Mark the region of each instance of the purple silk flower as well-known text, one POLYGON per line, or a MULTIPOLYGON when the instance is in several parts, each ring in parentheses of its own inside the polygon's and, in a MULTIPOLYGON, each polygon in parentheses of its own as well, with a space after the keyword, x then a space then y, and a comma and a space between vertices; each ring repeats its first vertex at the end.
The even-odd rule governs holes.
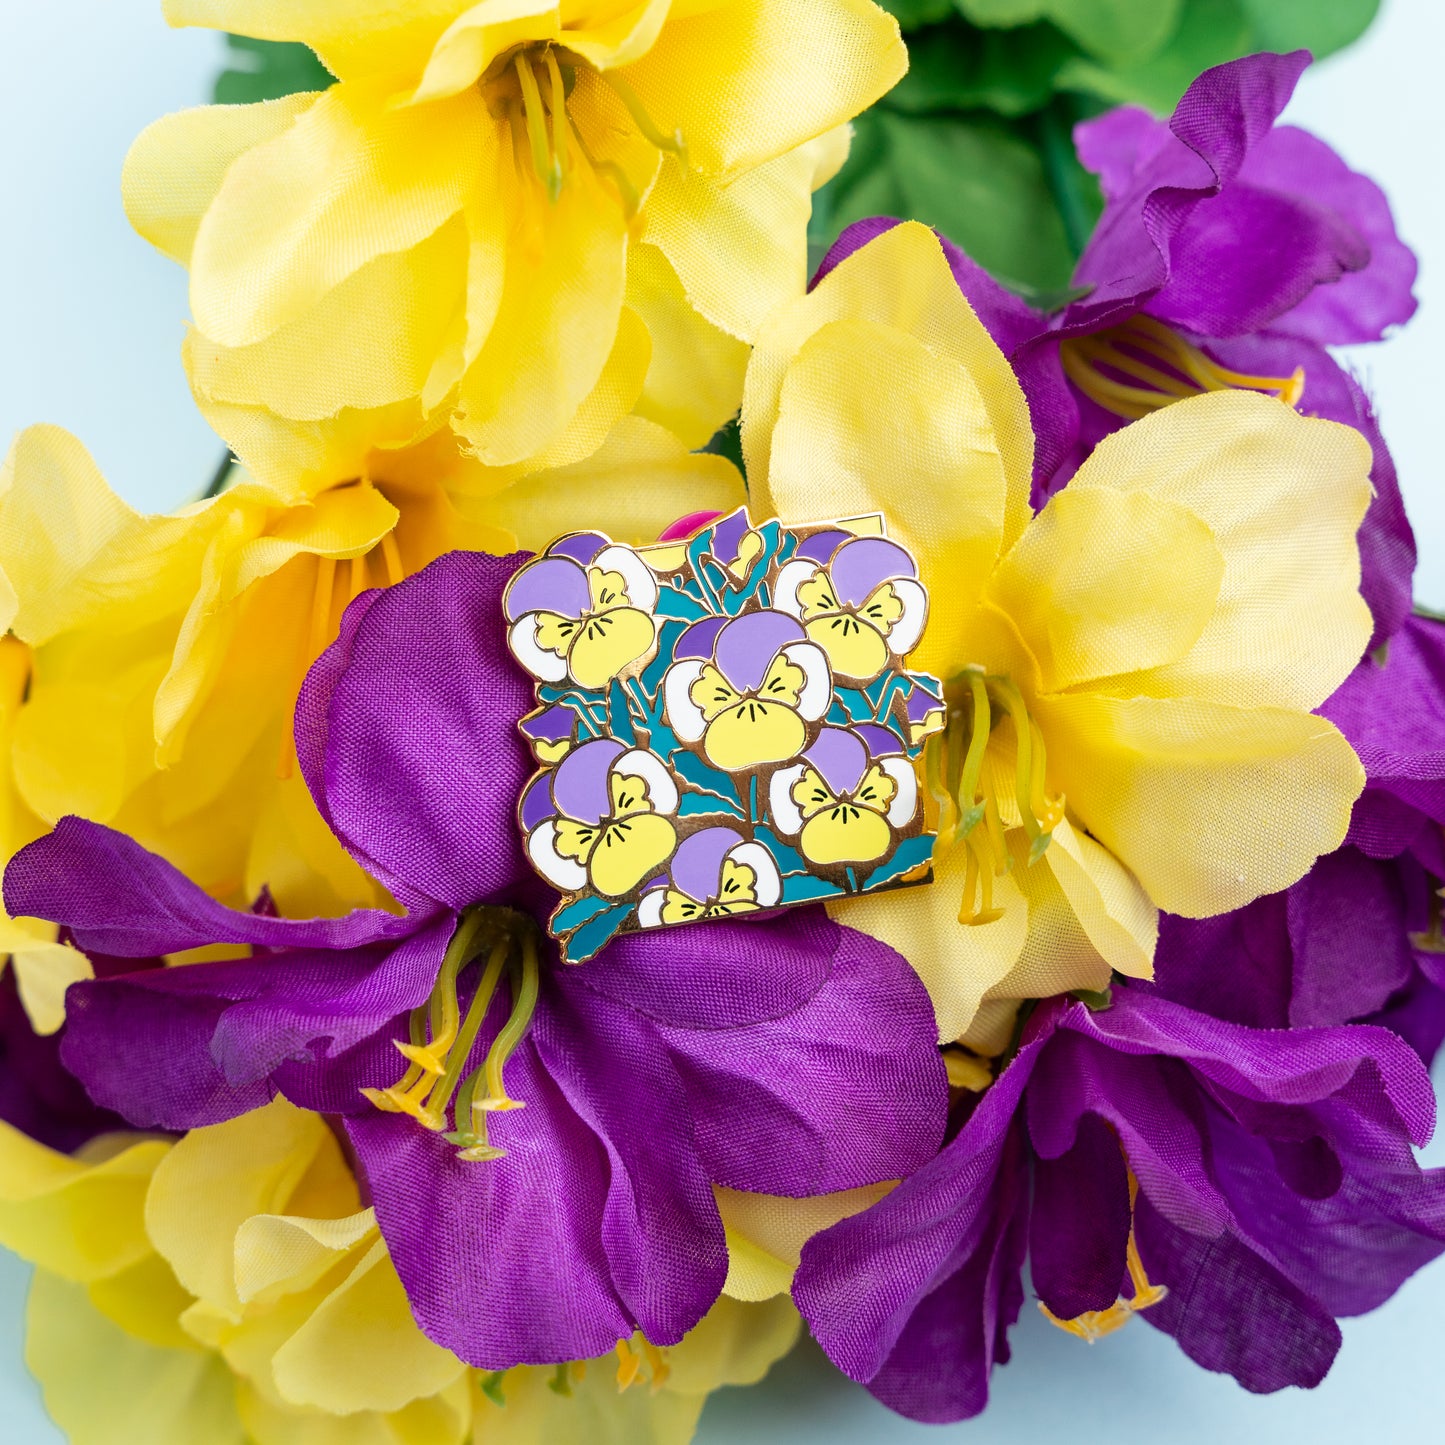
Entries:
POLYGON ((421 1328, 469 1363, 489 1368, 594 1356, 639 1329, 655 1344, 675 1343, 719 1295, 727 1267, 723 1232, 711 1185, 786 1195, 828 1192, 907 1174, 934 1154, 943 1135, 946 1093, 930 1003, 910 967, 893 950, 810 909, 758 924, 720 920, 684 930, 621 937, 583 967, 564 967, 532 921, 552 905, 523 858, 514 807, 531 767, 516 728, 532 690, 504 648, 503 590, 523 559, 453 552, 389 591, 365 593, 346 610, 340 636, 311 669, 297 706, 297 753, 320 811, 354 856, 406 909, 300 922, 229 911, 122 834, 72 818, 11 861, 5 891, 14 911, 65 920, 81 947, 142 957, 214 942, 250 945, 255 955, 88 982, 71 989, 64 1059, 96 1099, 142 1127, 193 1128, 236 1116, 281 1093, 302 1107, 341 1117, 421 1328), (411 1099, 410 1113, 374 1106, 376 1100, 411 1099))
MULTIPOLYGON (((1100 178, 1107 205, 1072 279, 1081 294, 1049 318, 1032 311, 948 242, 943 245, 959 285, 1014 366, 1029 401, 1036 431, 1035 504, 1062 486, 1101 437, 1176 396, 1229 386, 1252 386, 1286 395, 1304 411, 1361 429, 1374 448, 1374 500, 1361 530, 1362 591, 1377 621, 1373 646, 1393 633, 1408 613, 1415 549, 1390 456, 1364 391, 1324 347, 1375 340, 1414 314, 1415 257, 1397 236, 1385 195, 1318 139, 1295 127, 1275 125, 1310 57, 1299 50, 1289 55, 1259 54, 1210 69, 1194 81, 1167 122, 1134 107, 1120 107, 1075 129, 1079 159, 1100 178)), ((824 261, 820 276, 895 221, 875 218, 849 227, 824 261)))
POLYGON ((1154 988, 1166 996, 1224 1019, 1257 1027, 1333 1025, 1355 1020, 1379 1021, 1397 1030, 1429 1061, 1445 1039, 1445 948, 1438 891, 1445 876, 1445 624, 1411 616, 1391 640, 1383 662, 1367 657, 1320 710, 1344 732, 1365 765, 1368 785, 1356 804, 1344 846, 1319 860, 1300 883, 1229 914, 1205 920, 1162 918, 1154 988))
POLYGON ((1259 1392, 1319 1383, 1340 1345, 1336 1318, 1372 1310, 1445 1246, 1445 1170, 1421 1171, 1410 1148, 1431 1135, 1435 1103, 1423 1065, 1405 1043, 1382 1027, 1258 1031, 1214 1019, 1130 987, 1116 986, 1111 1005, 1098 1013, 1064 997, 1045 1001, 1027 1022, 1018 1054, 980 1097, 942 1153, 873 1207, 815 1236, 804 1248, 793 1294, 813 1332, 835 1363, 892 1408, 916 1419, 938 1422, 975 1416, 986 1404, 990 1368, 1009 1359, 1007 1333, 1024 1301, 1021 1272, 1026 1253, 1041 1301, 1061 1320, 1108 1308, 1133 1288, 1136 1261, 1154 1298, 1141 1317, 1173 1336, 1192 1359, 1259 1392))

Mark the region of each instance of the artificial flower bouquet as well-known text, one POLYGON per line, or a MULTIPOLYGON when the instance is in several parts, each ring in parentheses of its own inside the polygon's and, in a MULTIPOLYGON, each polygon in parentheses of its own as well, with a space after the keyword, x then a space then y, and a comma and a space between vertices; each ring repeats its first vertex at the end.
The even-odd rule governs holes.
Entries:
POLYGON ((15 439, 0 485, 7 968, 0 989, 0 1241, 34 1263, 26 1358, 74 1445, 434 1445, 690 1440, 710 1391, 755 1382, 808 1331, 838 1368, 903 1416, 941 1422, 977 1415, 1025 1302, 1089 1342, 1139 1317, 1251 1391, 1318 1384, 1341 1346, 1337 1318, 1371 1310, 1445 1247, 1445 1173, 1415 1163, 1435 1116, 1427 1067, 1445 1037, 1445 628, 1411 608, 1415 546, 1371 400, 1328 351, 1408 320, 1415 267, 1379 190, 1310 135, 1276 122, 1309 56, 1259 52, 1204 71, 1165 121, 1136 106, 1099 111, 1072 134, 1103 206, 1063 295, 1042 307, 915 218, 849 224, 809 276, 811 198, 848 157, 849 124, 906 72, 897 22, 869 0, 722 0, 595 5, 166 0, 169 19, 304 46, 320 88, 167 116, 138 138, 123 179, 135 228, 191 272, 185 363, 197 403, 230 449, 209 495, 163 517, 133 513, 69 434, 37 426, 15 439))

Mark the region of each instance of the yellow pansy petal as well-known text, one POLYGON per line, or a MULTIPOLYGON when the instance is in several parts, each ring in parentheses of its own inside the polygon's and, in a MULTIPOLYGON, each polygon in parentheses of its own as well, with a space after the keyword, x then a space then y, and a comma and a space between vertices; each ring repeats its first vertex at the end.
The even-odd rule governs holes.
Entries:
POLYGON ((832 162, 836 150, 831 138, 812 141, 723 183, 666 155, 645 207, 646 239, 662 252, 676 272, 690 304, 718 330, 748 342, 755 338, 774 309, 805 294, 807 278, 806 232, 821 171, 832 162))
POLYGON ((237 1293, 234 1249, 237 1230, 252 1215, 282 1213, 319 1152, 339 1147, 322 1119, 278 1099, 267 1106, 222 1124, 189 1132, 157 1168, 145 1209, 147 1233, 185 1288, 199 1298, 239 1319, 242 1303, 237 1293))
POLYGON ((44 1270, 83 1282, 105 1278, 131 1266, 152 1252, 143 1227, 144 1200, 151 1176, 171 1146, 161 1141, 141 1141, 98 1163, 88 1164, 44 1147, 7 1124, 0 1124, 0 1243, 44 1270))
POLYGON ((1358 662, 1372 630, 1371 617, 1358 591, 1360 568, 1355 535, 1371 496, 1369 445, 1353 428, 1300 415, 1272 398, 1241 391, 1205 394, 1164 408, 1106 438, 1070 482, 1069 493, 1094 486, 1144 492, 1185 505, 1209 526, 1226 564, 1216 612, 1191 652, 1179 662, 1121 681, 1119 695, 1198 696, 1229 704, 1313 708, 1333 691, 1358 662))
POLYGON ((724 457, 689 453, 680 441, 660 427, 639 417, 624 418, 593 457, 568 467, 530 477, 477 506, 476 515, 484 516, 512 534, 518 547, 538 552, 556 537, 584 523, 622 544, 637 545, 652 543, 671 522, 696 510, 731 512, 747 500, 742 480, 736 468, 724 457))
POLYGON ((840 804, 816 815, 805 824, 800 835, 799 848, 806 858, 818 865, 870 863, 882 857, 891 844, 892 836, 886 820, 877 812, 849 804, 840 804))
POLYGON ((768 475, 772 507, 788 521, 808 521, 880 511, 889 519, 889 535, 913 552, 929 595, 930 621, 913 658, 920 669, 953 672, 967 657, 968 628, 978 592, 996 560, 1003 536, 1007 484, 996 437, 974 379, 961 367, 905 333, 868 321, 831 322, 803 343, 782 384, 768 475))
POLYGON ((628 248, 626 303, 642 318, 651 339, 651 360, 636 413, 672 430, 688 447, 700 447, 739 410, 748 352, 745 344, 707 321, 689 302, 674 268, 656 246, 641 242, 628 248))
POLYGON ((797 588, 797 601, 801 605, 803 619, 808 620, 822 614, 834 613, 840 608, 826 569, 821 569, 797 588))
POLYGON ((250 346, 223 346, 197 331, 184 351, 193 389, 211 403, 257 406, 294 421, 324 422, 344 409, 377 409, 407 400, 423 391, 435 357, 466 297, 468 242, 463 222, 456 216, 414 246, 374 258, 347 277, 291 321, 250 346))
POLYGON ((250 105, 213 105, 186 110, 163 117, 141 133, 127 155, 122 174, 122 195, 127 215, 134 229, 161 252, 182 265, 188 265, 200 221, 218 191, 231 164, 246 151, 283 133, 316 99, 316 93, 303 93, 250 105))
POLYGON ((93 977, 93 969, 89 959, 75 947, 55 941, 56 926, 39 920, 0 917, 0 955, 9 954, 22 1004, 36 1033, 43 1035, 53 1034, 65 1020, 65 991, 71 983, 93 977))
POLYGON ((868 680, 875 679, 888 662, 889 652, 883 637, 878 630, 850 614, 835 614, 830 617, 819 617, 807 623, 805 629, 809 639, 820 646, 827 655, 835 673, 849 678, 868 680))
POLYGON ((1084 833, 1077 831, 1065 818, 1054 827, 1051 842, 1044 858, 1087 937, 1112 970, 1130 977, 1151 978, 1158 933, 1158 912, 1136 878, 1105 848, 1084 833))
POLYGON ((805 724, 794 709, 784 705, 751 698, 738 706, 717 716, 708 726, 703 738, 703 748, 709 761, 715 766, 730 772, 744 771, 763 764, 786 761, 800 752, 806 740, 805 724))
POLYGON ((726 1296, 739 1301, 761 1301, 789 1293, 803 1247, 813 1235, 871 1206, 896 1187, 891 1181, 808 1198, 794 1199, 736 1191, 714 1185, 714 1192, 725 1229, 729 1253, 729 1268, 724 1290, 726 1296))
POLYGON ((348 1278, 313 1311, 307 1321, 275 1352, 273 1367, 277 1387, 286 1400, 343 1414, 363 1410, 394 1411, 414 1400, 436 1394, 459 1378, 467 1369, 459 1359, 421 1334, 384 1243, 378 1241, 348 1278))
POLYGON ((568 666, 572 675, 583 687, 594 690, 602 688, 652 647, 656 633, 654 622, 650 614, 631 608, 615 608, 586 618, 568 656, 568 666))
POLYGON ((729 0, 674 15, 647 54, 620 74, 637 93, 655 124, 666 134, 681 131, 691 166, 717 176, 760 164, 828 131, 871 105, 903 76, 908 63, 896 20, 869 0, 794 0, 784 8, 764 0, 729 0), (698 76, 717 77, 713 84, 698 84, 698 76))
POLYGON ((934 855, 934 882, 930 885, 828 904, 828 912, 836 921, 876 937, 899 951, 918 974, 931 996, 942 1042, 950 1042, 964 1034, 986 993, 1010 972, 1022 952, 1029 932, 1029 908, 1011 873, 992 879, 993 904, 1003 915, 990 923, 964 926, 957 921, 963 898, 967 849, 961 844, 939 844, 934 855))
POLYGON ((32 1283, 27 1310, 26 1364, 40 1383, 48 1412, 74 1445, 200 1445, 244 1445, 244 1434, 235 1409, 231 1376, 219 1359, 195 1350, 162 1349, 132 1336, 94 1307, 82 1286, 40 1272, 32 1283))
POLYGON ((1156 906, 1191 918, 1220 914, 1295 883, 1319 856, 1339 846, 1347 829, 1353 803, 1365 784, 1364 771, 1346 740, 1330 723, 1318 717, 1272 708, 1233 707, 1203 699, 1116 698, 1086 694, 1037 698, 1035 716, 1049 743, 1049 769, 1083 823, 1138 879, 1156 906))
POLYGON ((495 467, 525 460, 558 437, 596 385, 615 343, 623 300, 627 230, 621 208, 578 153, 573 152, 571 171, 555 202, 549 199, 540 181, 529 171, 500 167, 497 205, 513 220, 506 255, 507 270, 501 300, 487 340, 461 382, 455 425, 482 462, 495 467))
POLYGON ((606 825, 588 861, 589 880, 597 891, 607 896, 617 897, 626 893, 656 870, 671 854, 676 843, 676 829, 669 819, 653 814, 633 814, 625 820, 606 825))
POLYGON ((293 0, 162 0, 166 20, 173 26, 201 26, 265 39, 302 42, 312 47, 334 75, 345 77, 419 71, 437 41, 459 11, 459 0, 409 0, 402 6, 391 0, 310 0, 302 5, 293 0))
POLYGON ((705 720, 710 721, 737 702, 740 696, 712 662, 705 663, 688 689, 689 698, 702 714, 705 720))
POLYGON ((471 93, 419 108, 388 109, 375 89, 340 85, 322 94, 286 131, 235 159, 198 229, 191 259, 191 301, 196 324, 213 341, 236 347, 258 342, 295 319, 370 260, 417 245, 458 212, 480 169, 488 118, 480 94, 471 93))
MULTIPOLYGON (((963 416, 975 419, 972 430, 982 439, 990 426, 994 435, 989 448, 996 452, 1006 480, 1002 549, 1010 547, 1032 515, 1029 502, 1033 461, 1033 430, 1027 403, 1012 368, 962 294, 933 231, 912 221, 892 228, 843 260, 812 292, 776 312, 758 334, 745 385, 743 441, 750 486, 758 510, 767 510, 772 434, 788 367, 807 339, 828 323, 850 319, 872 321, 910 336, 939 357, 953 360, 974 388, 957 399, 963 415, 947 417, 946 429, 959 428, 963 416)), ((869 373, 882 381, 871 402, 874 417, 906 402, 908 378, 893 379, 882 362, 869 373)), ((981 460, 961 457, 953 486, 978 490, 981 460)), ((933 437, 925 418, 926 431, 920 434, 928 458, 946 456, 948 439, 933 437)), ((903 512, 908 517, 936 504, 926 492, 903 512)), ((974 518, 965 510, 958 527, 969 535, 974 518)))
POLYGON ((706 1394, 724 1385, 747 1385, 759 1382, 776 1362, 791 1350, 801 1332, 801 1318, 784 1290, 781 1295, 755 1304, 723 1296, 679 1343, 668 1350, 667 1359, 670 1371, 666 1387, 684 1394, 706 1394))
POLYGON ((1036 659, 1043 691, 1062 691, 1093 680, 1175 662, 1199 639, 1214 610, 1224 569, 1223 558, 1206 523, 1184 505, 1142 492, 1124 493, 1101 487, 1076 491, 1071 486, 1053 498, 1000 563, 986 590, 989 600, 1011 619, 1036 659))

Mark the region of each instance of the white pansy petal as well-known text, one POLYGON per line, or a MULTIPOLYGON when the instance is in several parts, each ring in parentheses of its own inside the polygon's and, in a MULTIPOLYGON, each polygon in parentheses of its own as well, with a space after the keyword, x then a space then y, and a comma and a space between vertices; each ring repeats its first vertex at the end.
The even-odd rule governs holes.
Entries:
POLYGON ((527 837, 527 851, 536 868, 550 882, 561 891, 569 893, 583 889, 587 883, 587 870, 574 859, 564 858, 557 852, 555 844, 555 821, 550 819, 540 825, 527 837))
POLYGON ((896 656, 903 656, 913 650, 922 634, 927 616, 927 593, 920 583, 907 579, 893 579, 890 584, 903 606, 903 614, 887 633, 887 641, 890 649, 896 656))
POLYGON ((886 758, 877 765, 896 783, 896 791, 887 811, 887 819, 894 828, 903 829, 913 820, 917 807, 917 776, 915 768, 908 760, 900 758, 886 758))
POLYGON ((727 858, 738 864, 747 867, 754 872, 756 901, 762 908, 776 905, 781 897, 781 878, 775 860, 764 846, 756 842, 745 842, 729 851, 727 858))
POLYGON ((772 773, 769 786, 769 810, 774 825, 780 833, 791 836, 799 833, 803 825, 801 812, 792 796, 792 787, 802 777, 804 764, 795 764, 772 773))
POLYGON ((644 895, 637 907, 636 914, 640 926, 644 928, 653 928, 662 925, 662 911, 666 898, 666 889, 658 886, 644 895))
POLYGON ((773 607, 796 617, 802 618, 802 605, 798 600, 797 594, 800 587, 820 570, 817 564, 806 559, 793 559, 780 569, 777 577, 772 600, 773 607))
POLYGON ((804 671, 805 683, 799 695, 797 711, 805 721, 816 721, 825 715, 831 703, 833 694, 831 673, 825 653, 814 643, 801 642, 789 644, 782 649, 782 654, 804 671))
POLYGON ((542 649, 536 642, 538 615, 532 612, 517 620, 509 631, 509 644, 515 657, 533 676, 548 682, 558 682, 566 678, 567 668, 566 659, 558 654, 542 649))
POLYGON ((706 720, 702 712, 691 699, 690 690, 705 665, 703 659, 687 659, 670 667, 664 677, 662 688, 666 720, 680 740, 691 743, 699 741, 706 728, 706 720))
POLYGON ((643 560, 629 548, 613 544, 600 552, 589 566, 621 574, 626 582, 629 601, 634 608, 651 613, 656 606, 658 591, 656 576, 643 560))
POLYGON ((621 755, 613 765, 612 772, 640 778, 646 783, 650 802, 654 811, 660 814, 675 814, 679 801, 678 789, 675 781, 661 760, 649 751, 635 749, 621 755))

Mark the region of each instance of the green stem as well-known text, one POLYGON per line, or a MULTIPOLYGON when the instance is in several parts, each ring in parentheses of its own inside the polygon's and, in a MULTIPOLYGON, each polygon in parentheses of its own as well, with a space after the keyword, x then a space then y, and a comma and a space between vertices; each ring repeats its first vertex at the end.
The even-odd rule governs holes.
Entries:
POLYGON ((1035 117, 1036 137, 1050 191, 1062 221, 1070 250, 1076 259, 1082 255, 1094 227, 1079 188, 1079 170, 1072 139, 1072 126, 1065 110, 1065 102, 1057 95, 1035 117))

